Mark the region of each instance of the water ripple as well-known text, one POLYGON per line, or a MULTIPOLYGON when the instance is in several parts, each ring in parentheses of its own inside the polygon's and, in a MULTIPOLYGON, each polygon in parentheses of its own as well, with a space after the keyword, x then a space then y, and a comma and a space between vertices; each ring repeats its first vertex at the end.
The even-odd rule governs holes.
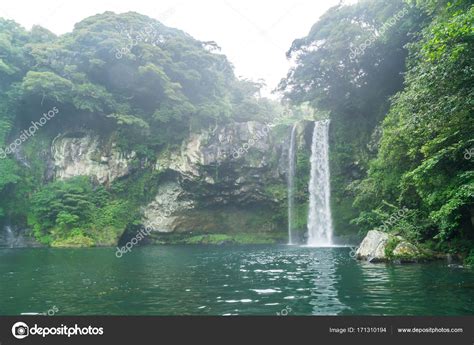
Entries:
POLYGON ((23 312, 42 312, 56 305, 60 310, 58 314, 82 315, 275 315, 285 309, 291 315, 474 315, 474 271, 437 263, 418 265, 401 265, 369 264, 355 261, 349 256, 350 248, 315 248, 291 246, 248 246, 244 247, 218 246, 167 247, 138 247, 118 261, 115 257, 113 249, 105 248, 78 250, 31 249, 17 250, 0 250, 0 315, 18 315, 23 312))

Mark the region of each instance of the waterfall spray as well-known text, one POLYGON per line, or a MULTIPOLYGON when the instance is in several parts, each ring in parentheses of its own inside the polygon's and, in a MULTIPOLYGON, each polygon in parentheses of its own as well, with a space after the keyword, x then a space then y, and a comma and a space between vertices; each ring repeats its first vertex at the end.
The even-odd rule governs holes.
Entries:
POLYGON ((288 162, 288 179, 287 183, 288 195, 288 244, 293 244, 292 229, 293 225, 294 205, 294 179, 295 175, 296 151, 296 123, 292 129, 290 139, 289 151, 288 162))
POLYGON ((0 247, 6 247, 10 248, 23 247, 25 246, 23 236, 18 232, 19 231, 8 224, 3 227, 3 234, 0 229, 0 247))

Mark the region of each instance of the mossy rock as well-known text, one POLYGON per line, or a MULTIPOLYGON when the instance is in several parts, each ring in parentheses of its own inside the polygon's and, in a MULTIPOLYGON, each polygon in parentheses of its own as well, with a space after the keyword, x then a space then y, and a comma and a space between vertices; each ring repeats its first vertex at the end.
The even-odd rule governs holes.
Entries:
POLYGON ((193 236, 184 240, 184 243, 189 244, 224 244, 230 242, 232 242, 232 237, 228 235, 222 234, 213 234, 209 235, 203 235, 193 236))
POLYGON ((180 234, 163 236, 158 239, 154 240, 153 244, 186 244, 190 245, 197 244, 215 245, 236 244, 244 245, 247 244, 270 244, 283 243, 285 239, 283 236, 278 233, 266 233, 262 234, 244 233, 240 233, 238 234, 210 234, 190 235, 180 234))
POLYGON ((401 241, 398 237, 396 237, 390 236, 385 246, 384 253, 385 251, 385 257, 391 259, 392 259, 394 255, 394 251, 397 247, 401 241))
POLYGON ((389 240, 385 248, 385 253, 388 259, 393 262, 406 263, 410 263, 428 260, 433 259, 432 255, 426 251, 423 250, 417 246, 404 240, 404 239, 398 236, 392 237, 389 240))
POLYGON ((407 241, 402 237, 376 230, 370 230, 367 234, 357 251, 357 258, 367 260, 374 263, 377 262, 410 263, 411 263, 436 259, 436 254, 424 249, 419 245, 415 245, 407 241))
POLYGON ((52 242, 51 245, 52 247, 65 248, 74 248, 91 247, 95 245, 94 240, 86 236, 82 235, 79 235, 75 236, 69 237, 65 239, 58 239, 52 242))

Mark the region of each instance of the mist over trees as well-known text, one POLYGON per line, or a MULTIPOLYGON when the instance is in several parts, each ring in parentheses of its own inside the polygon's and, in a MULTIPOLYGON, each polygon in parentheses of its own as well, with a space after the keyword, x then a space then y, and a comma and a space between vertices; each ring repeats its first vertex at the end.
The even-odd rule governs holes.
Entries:
MULTIPOLYGON (((314 24, 307 36, 294 41, 286 55, 296 63, 277 89, 284 96, 281 104, 259 96, 262 83, 235 78, 232 66, 215 42, 202 42, 177 29, 170 28, 149 17, 131 12, 119 15, 109 12, 90 17, 76 24, 72 32, 58 36, 36 25, 29 32, 13 21, 0 18, 0 140, 4 149, 40 116, 56 107, 59 111, 53 122, 45 125, 35 140, 35 150, 43 153, 56 135, 70 129, 93 130, 105 135, 113 135, 118 147, 136 152, 136 164, 153 161, 157 152, 181 143, 190 133, 228 123, 249 121, 270 122, 287 111, 286 122, 313 116, 330 118, 332 206, 335 226, 339 233, 364 233, 386 221, 398 209, 408 209, 407 214, 392 227, 392 231, 437 250, 467 253, 473 247, 474 235, 473 109, 474 71, 473 23, 474 9, 471 1, 399 0, 364 0, 355 4, 334 6, 314 24)), ((22 155, 31 156, 32 148, 26 145, 20 151, 7 153, 0 161, 0 217, 18 217, 35 227, 37 237, 45 243, 51 243, 49 228, 85 236, 83 229, 118 228, 139 221, 133 211, 153 195, 154 189, 145 187, 156 182, 157 174, 149 172, 100 191, 82 179, 47 184, 44 178, 45 162, 41 153, 22 167, 22 155)), ((303 157, 299 164, 308 163, 303 157)))
POLYGON ((308 36, 295 40, 287 55, 295 59, 296 65, 281 82, 280 89, 294 103, 310 102, 315 108, 328 113, 332 121, 332 174, 336 176, 333 180, 333 209, 338 228, 347 227, 349 222, 363 232, 379 226, 395 211, 404 207, 409 209, 408 215, 390 229, 414 241, 426 242, 436 249, 468 252, 473 245, 474 233, 474 174, 470 152, 473 146, 474 105, 474 8, 471 1, 391 1, 363 1, 351 6, 340 6, 330 9, 313 27, 308 36))

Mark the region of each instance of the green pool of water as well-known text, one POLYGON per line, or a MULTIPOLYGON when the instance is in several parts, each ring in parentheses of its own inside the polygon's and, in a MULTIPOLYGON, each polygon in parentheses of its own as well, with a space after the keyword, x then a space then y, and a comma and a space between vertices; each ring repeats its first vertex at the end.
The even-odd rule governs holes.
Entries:
POLYGON ((135 248, 121 258, 116 258, 114 248, 68 249, 0 249, 0 315, 8 315, 55 310, 56 315, 278 315, 421 315, 474 315, 474 270, 449 265, 444 262, 404 265, 368 264, 351 259, 349 248, 312 248, 292 246, 152 246, 135 248))

